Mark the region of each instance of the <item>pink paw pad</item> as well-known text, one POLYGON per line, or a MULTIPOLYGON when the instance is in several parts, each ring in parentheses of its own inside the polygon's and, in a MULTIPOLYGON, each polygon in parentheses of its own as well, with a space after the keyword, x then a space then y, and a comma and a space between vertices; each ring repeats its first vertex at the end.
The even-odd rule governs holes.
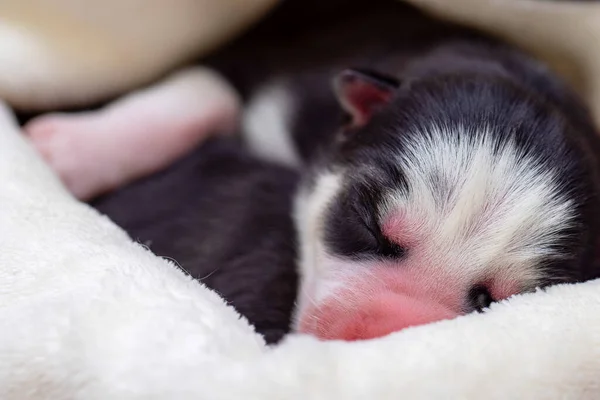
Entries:
POLYGON ((109 189, 111 185, 108 172, 102 165, 101 152, 95 147, 98 143, 93 138, 95 130, 91 116, 79 115, 68 115, 54 114, 37 118, 28 123, 24 128, 26 134, 34 146, 49 165, 54 170, 71 193, 79 199, 86 200, 101 192, 109 189))

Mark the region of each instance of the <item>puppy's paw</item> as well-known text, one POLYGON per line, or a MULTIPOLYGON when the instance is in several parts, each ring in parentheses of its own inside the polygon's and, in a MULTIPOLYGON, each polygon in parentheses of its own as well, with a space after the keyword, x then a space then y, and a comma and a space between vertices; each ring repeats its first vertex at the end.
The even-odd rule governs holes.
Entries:
POLYGON ((73 195, 81 200, 87 200, 114 187, 111 177, 114 173, 108 159, 104 161, 105 153, 101 137, 102 133, 95 114, 50 114, 39 117, 29 122, 24 128, 25 132, 35 147, 73 195))

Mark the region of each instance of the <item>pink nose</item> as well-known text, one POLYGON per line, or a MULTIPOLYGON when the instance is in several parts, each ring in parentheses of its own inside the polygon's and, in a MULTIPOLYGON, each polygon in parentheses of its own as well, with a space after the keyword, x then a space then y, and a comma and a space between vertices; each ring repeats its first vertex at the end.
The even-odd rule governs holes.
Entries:
POLYGON ((458 314, 437 303, 424 301, 400 294, 388 292, 382 293, 358 306, 349 313, 347 308, 335 310, 339 307, 333 307, 323 310, 319 319, 321 322, 312 333, 322 339, 329 340, 345 340, 350 341, 371 339, 381 337, 408 327, 422 325, 441 320, 455 318, 458 314))

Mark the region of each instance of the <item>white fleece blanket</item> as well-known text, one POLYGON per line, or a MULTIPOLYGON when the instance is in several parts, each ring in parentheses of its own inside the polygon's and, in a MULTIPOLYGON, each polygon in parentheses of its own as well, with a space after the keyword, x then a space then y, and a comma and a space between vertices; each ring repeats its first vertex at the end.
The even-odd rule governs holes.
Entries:
POLYGON ((262 400, 299 399, 600 399, 600 281, 554 287, 546 292, 519 296, 494 306, 490 312, 405 330, 381 339, 356 343, 321 342, 309 337, 292 336, 275 348, 267 348, 246 322, 216 294, 132 240, 125 233, 106 218, 72 198, 22 137, 8 109, 0 108, 0 399, 258 399, 262 400))

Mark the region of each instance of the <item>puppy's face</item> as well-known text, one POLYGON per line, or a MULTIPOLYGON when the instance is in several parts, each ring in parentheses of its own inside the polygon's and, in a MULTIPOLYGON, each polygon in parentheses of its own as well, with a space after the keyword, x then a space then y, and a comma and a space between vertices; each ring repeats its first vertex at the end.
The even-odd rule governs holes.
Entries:
POLYGON ((335 85, 340 103, 350 116, 350 124, 341 131, 335 147, 318 168, 298 197, 296 218, 302 244, 301 283, 295 321, 297 330, 326 339, 366 339, 381 336, 403 328, 449 318, 485 308, 491 303, 548 283, 576 281, 589 236, 584 214, 588 193, 588 172, 565 132, 569 127, 559 114, 509 81, 477 77, 443 76, 419 80, 404 88, 388 77, 352 70, 341 73, 335 85))

